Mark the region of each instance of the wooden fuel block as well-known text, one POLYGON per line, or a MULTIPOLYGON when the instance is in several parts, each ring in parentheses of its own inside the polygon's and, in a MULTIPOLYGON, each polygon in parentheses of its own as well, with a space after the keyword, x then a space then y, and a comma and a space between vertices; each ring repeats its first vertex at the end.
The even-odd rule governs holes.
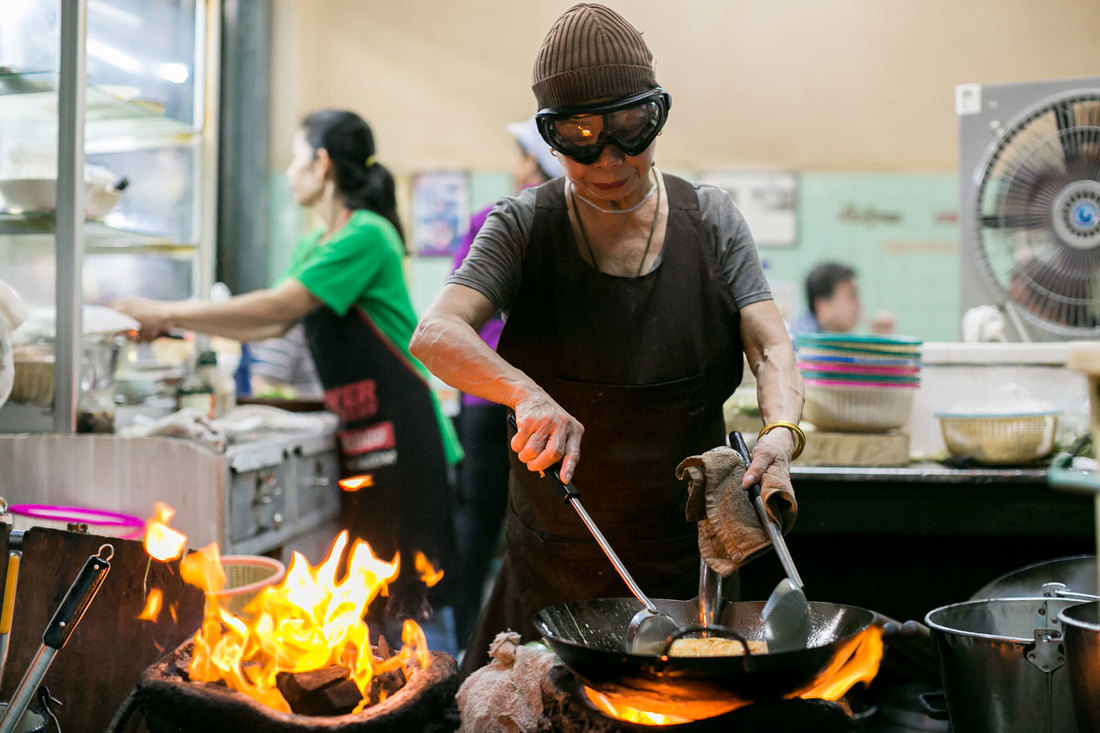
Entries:
POLYGON ((793 463, 803 466, 894 467, 907 465, 909 461, 909 435, 903 432, 875 433, 850 433, 814 431, 808 432, 804 453, 793 463))

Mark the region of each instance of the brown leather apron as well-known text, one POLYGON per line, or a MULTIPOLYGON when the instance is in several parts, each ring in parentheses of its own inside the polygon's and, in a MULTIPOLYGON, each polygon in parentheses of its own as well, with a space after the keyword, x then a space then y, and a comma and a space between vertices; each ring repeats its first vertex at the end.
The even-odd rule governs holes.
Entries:
MULTIPOLYGON (((743 364, 739 314, 703 232, 694 188, 680 178, 664 176, 670 208, 660 265, 641 277, 617 277, 596 271, 579 255, 567 214, 562 178, 538 188, 534 222, 523 265, 522 284, 501 336, 497 352, 532 378, 585 427, 581 457, 573 483, 581 490, 583 503, 643 590, 652 597, 691 598, 697 593, 699 555, 695 525, 685 520, 686 487, 675 479, 675 466, 684 458, 723 443, 722 403, 740 382, 743 364)), ((507 553, 491 597, 468 648, 463 673, 483 665, 493 636, 507 627, 521 632, 525 641, 538 638, 531 619, 540 608, 571 600, 630 595, 628 590, 570 505, 559 503, 546 480, 526 469, 513 454, 506 522, 507 553)))

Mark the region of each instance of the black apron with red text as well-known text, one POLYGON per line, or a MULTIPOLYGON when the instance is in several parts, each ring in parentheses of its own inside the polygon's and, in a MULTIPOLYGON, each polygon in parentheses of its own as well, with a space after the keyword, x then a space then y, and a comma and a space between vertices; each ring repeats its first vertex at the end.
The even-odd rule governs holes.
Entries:
POLYGON ((454 546, 445 454, 428 382, 390 343, 358 305, 341 317, 324 304, 305 317, 304 326, 325 396, 326 407, 340 418, 338 431, 343 477, 370 475, 370 485, 352 493, 342 491, 342 522, 352 535, 368 541, 375 555, 387 560, 400 550, 402 557, 401 582, 415 582, 414 551, 422 551, 437 568, 450 569, 454 546))
MULTIPOLYGON (((685 521, 686 486, 675 478, 675 468, 682 459, 724 443, 723 403, 740 382, 743 364, 739 313, 704 234, 694 188, 684 180, 665 175, 669 209, 661 261, 651 272, 636 278, 607 275, 591 267, 578 253, 565 206, 563 178, 542 186, 537 193, 535 218, 523 265, 521 287, 500 338, 498 353, 533 379, 584 426, 580 460, 573 482, 582 493, 582 502, 644 591, 652 597, 687 599, 697 593, 699 555, 695 524, 685 521)), ((531 619, 540 608, 572 600, 630 595, 628 590, 570 505, 559 503, 546 480, 526 469, 513 454, 506 528, 508 552, 489 603, 469 647, 464 673, 479 666, 495 633, 508 628, 522 632, 525 641, 537 638, 531 619)))

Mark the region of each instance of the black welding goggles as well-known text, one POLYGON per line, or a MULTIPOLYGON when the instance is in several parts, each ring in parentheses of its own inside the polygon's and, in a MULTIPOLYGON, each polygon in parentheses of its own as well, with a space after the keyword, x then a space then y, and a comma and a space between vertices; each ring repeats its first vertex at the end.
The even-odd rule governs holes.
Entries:
POLYGON ((551 147, 581 164, 591 164, 597 160, 605 147, 612 144, 627 155, 639 155, 648 148, 665 124, 671 104, 671 96, 660 87, 621 99, 579 107, 545 108, 537 112, 536 119, 541 136, 551 147))

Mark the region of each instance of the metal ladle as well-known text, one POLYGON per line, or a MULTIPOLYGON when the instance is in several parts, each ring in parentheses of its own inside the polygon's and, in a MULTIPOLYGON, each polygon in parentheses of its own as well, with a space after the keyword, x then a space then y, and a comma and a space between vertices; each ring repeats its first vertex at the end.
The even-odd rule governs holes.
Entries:
MULTIPOLYGON (((769 654, 804 649, 809 639, 810 627, 809 609, 802 582, 783 537, 781 528, 776 520, 771 517, 761 496, 760 482, 756 482, 749 488, 750 498, 761 523, 765 529, 787 576, 779 582, 767 600, 761 614, 769 654)), ((741 434, 735 431, 729 435, 731 445, 740 453, 747 469, 752 459, 741 434)))
MULTIPOLYGON (((635 581, 580 501, 581 493, 573 484, 563 482, 559 475, 560 464, 556 464, 543 472, 543 476, 548 479, 560 501, 570 503, 602 550, 634 596, 644 607, 630 620, 626 635, 626 649, 634 653, 659 653, 668 637, 680 627, 667 611, 663 610, 647 597, 635 581)), ((514 415, 509 412, 507 419, 511 427, 519 431, 514 415)))

